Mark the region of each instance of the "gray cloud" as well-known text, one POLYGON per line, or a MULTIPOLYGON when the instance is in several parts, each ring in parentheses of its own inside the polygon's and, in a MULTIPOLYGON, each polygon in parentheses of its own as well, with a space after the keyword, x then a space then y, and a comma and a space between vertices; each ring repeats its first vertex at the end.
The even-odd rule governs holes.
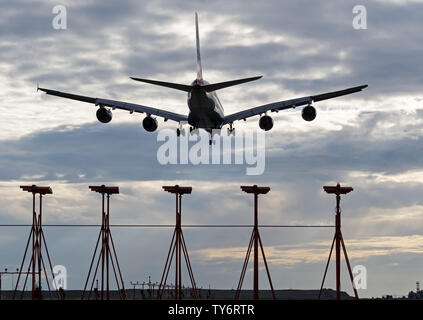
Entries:
MULTIPOLYGON (((368 11, 369 30, 356 31, 351 27, 353 1, 331 4, 323 2, 269 2, 264 5, 259 5, 252 2, 228 4, 223 5, 219 2, 202 6, 203 25, 212 24, 206 17, 222 15, 230 26, 231 22, 253 27, 258 32, 268 33, 270 37, 289 36, 286 42, 269 42, 252 46, 227 45, 223 50, 219 45, 231 36, 225 25, 203 38, 203 52, 206 71, 216 70, 239 74, 249 71, 261 73, 284 88, 312 93, 318 90, 329 90, 342 84, 349 85, 368 83, 372 86, 365 97, 391 94, 418 93, 422 72, 419 61, 421 54, 421 34, 417 32, 421 16, 420 3, 411 3, 406 6, 401 6, 370 1, 364 3, 368 11), (339 65, 348 70, 348 74, 334 74, 319 80, 298 80, 287 78, 284 74, 302 74, 314 68, 328 68, 339 65), (302 45, 298 46, 288 40, 301 39, 302 45), (304 55, 303 51, 316 48, 314 53, 304 55), (347 53, 345 57, 340 57, 341 52, 347 53)), ((46 2, 33 2, 31 6, 23 2, 3 4, 3 28, 6 38, 18 43, 17 47, 6 44, 2 45, 2 55, 13 60, 16 68, 11 74, 22 73, 32 82, 39 81, 50 84, 57 82, 64 88, 72 83, 76 77, 83 83, 100 83, 102 79, 109 79, 136 74, 147 76, 165 73, 171 74, 194 69, 194 39, 189 43, 182 43, 177 31, 165 28, 168 24, 181 20, 180 15, 195 10, 196 4, 177 1, 169 5, 140 5, 132 0, 122 5, 108 0, 99 5, 93 1, 86 4, 69 4, 69 31, 58 32, 51 28, 51 5, 46 2), (105 65, 102 56, 111 62, 121 64, 121 70, 118 75, 116 68, 105 65), (97 52, 101 59, 95 60, 83 54, 97 52), (49 61, 57 65, 54 72, 47 66, 49 61), (164 30, 159 34, 151 34, 156 29, 164 30), (68 62, 58 61, 58 57, 64 57, 68 62), (69 69, 70 64, 78 67, 69 69)), ((102 85, 110 85, 109 80, 102 85)))

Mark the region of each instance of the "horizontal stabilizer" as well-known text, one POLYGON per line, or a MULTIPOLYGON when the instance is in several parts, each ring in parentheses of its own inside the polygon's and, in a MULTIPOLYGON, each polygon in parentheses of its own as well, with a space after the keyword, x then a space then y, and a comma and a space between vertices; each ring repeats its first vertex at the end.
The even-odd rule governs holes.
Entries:
POLYGON ((183 91, 188 92, 189 92, 192 90, 192 86, 188 85, 174 83, 159 81, 146 79, 130 77, 132 80, 143 82, 160 86, 167 87, 183 91))
MULTIPOLYGON (((263 76, 257 76, 255 77, 247 78, 217 83, 213 84, 209 84, 201 86, 205 91, 210 92, 218 90, 232 86, 256 80, 261 78, 263 76)), ((193 86, 189 85, 180 84, 160 81, 131 77, 130 78, 134 80, 160 86, 171 88, 187 92, 190 92, 193 88, 193 86)))
POLYGON ((247 82, 253 81, 261 78, 263 76, 257 76, 255 77, 247 78, 229 81, 212 84, 209 84, 202 87, 206 90, 204 91, 210 92, 222 89, 228 87, 240 84, 247 82))

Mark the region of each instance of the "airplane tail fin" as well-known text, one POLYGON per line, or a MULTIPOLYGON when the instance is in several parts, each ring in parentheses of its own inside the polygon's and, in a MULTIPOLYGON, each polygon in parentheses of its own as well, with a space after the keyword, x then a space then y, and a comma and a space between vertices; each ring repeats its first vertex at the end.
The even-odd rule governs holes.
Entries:
POLYGON ((198 15, 196 11, 195 16, 196 34, 196 44, 197 62, 197 80, 201 80, 203 79, 202 74, 201 60, 200 51, 199 29, 198 24, 198 15))
MULTIPOLYGON (((212 84, 202 85, 202 87, 205 91, 210 92, 251 81, 256 80, 263 76, 257 76, 255 77, 247 78, 217 83, 212 84)), ((166 87, 171 88, 182 91, 189 92, 193 89, 194 86, 175 83, 154 80, 139 78, 131 77, 133 80, 151 84, 166 87)), ((197 12, 195 12, 196 39, 197 66, 197 80, 203 80, 201 63, 199 35, 198 16, 197 12)))

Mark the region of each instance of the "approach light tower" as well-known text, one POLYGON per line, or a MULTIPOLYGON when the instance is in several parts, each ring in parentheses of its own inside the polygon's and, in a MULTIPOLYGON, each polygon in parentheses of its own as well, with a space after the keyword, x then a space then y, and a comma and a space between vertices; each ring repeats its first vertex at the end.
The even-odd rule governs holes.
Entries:
POLYGON ((99 273, 100 279, 100 300, 110 300, 110 262, 112 267, 115 281, 118 289, 119 296, 121 300, 127 300, 127 296, 121 271, 117 256, 115 247, 110 228, 109 220, 110 212, 110 195, 115 194, 119 194, 119 187, 101 185, 99 186, 89 186, 89 189, 94 192, 100 193, 102 197, 102 222, 96 245, 94 251, 91 262, 81 299, 83 300, 87 291, 89 300, 93 290, 94 283, 99 269, 100 261, 101 263, 101 268, 99 273), (92 272, 95 259, 97 255, 97 248, 99 252, 93 275, 92 272), (92 281, 88 290, 88 285, 92 274, 92 281), (100 246, 100 238, 101 240, 101 249, 100 246))
POLYGON ((328 260, 326 266, 324 274, 322 283, 319 294, 318 299, 320 299, 322 292, 325 279, 330 261, 333 248, 335 242, 336 260, 336 299, 340 301, 340 293, 341 289, 340 278, 341 248, 341 243, 344 254, 355 296, 356 299, 358 299, 358 294, 354 284, 354 280, 346 249, 341 231, 341 213, 340 204, 341 194, 347 194, 353 191, 353 187, 341 187, 339 183, 335 186, 324 186, 323 188, 326 193, 336 195, 336 205, 335 228, 335 233, 332 244, 328 260))
POLYGON ((188 254, 188 252, 184 238, 181 225, 181 203, 183 194, 191 194, 192 190, 192 187, 184 187, 177 185, 173 186, 163 186, 164 191, 175 194, 176 198, 176 221, 175 228, 168 253, 164 269, 158 290, 157 298, 161 299, 165 290, 168 277, 173 258, 175 254, 175 293, 174 300, 181 300, 183 295, 182 290, 182 271, 181 269, 182 265, 181 261, 182 259, 182 255, 184 256, 187 269, 190 279, 195 298, 198 299, 200 298, 197 288, 188 254))
MULTIPOLYGON (((54 273, 48 250, 46 241, 42 227, 42 199, 44 195, 53 194, 51 187, 44 187, 33 185, 28 186, 20 186, 21 190, 32 193, 33 211, 32 215, 33 217, 31 229, 27 242, 24 255, 18 273, 16 284, 13 295, 13 301, 15 298, 21 277, 22 274, 26 274, 20 297, 22 299, 25 290, 29 275, 31 275, 31 300, 42 299, 42 279, 44 278, 47 285, 50 298, 52 298, 51 291, 43 255, 43 244, 47 259, 50 268, 51 276, 55 284, 54 273), (31 251, 31 257, 27 271, 23 273, 23 269, 29 248, 31 251), (36 207, 36 196, 39 195, 39 211, 37 216, 36 207)), ((56 284, 55 289, 59 300, 60 298, 56 284)))
POLYGON ((253 296, 254 300, 259 300, 259 279, 258 272, 259 270, 258 265, 259 245, 260 245, 262 256, 267 274, 272 294, 273 299, 276 299, 272 282, 270 274, 264 252, 263 246, 259 232, 258 225, 258 194, 266 194, 270 191, 270 187, 260 187, 256 185, 251 186, 241 186, 242 191, 250 194, 254 194, 254 226, 247 251, 243 266, 236 293, 235 298, 237 300, 239 299, 242 286, 248 264, 250 255, 254 245, 254 257, 253 280, 253 296))

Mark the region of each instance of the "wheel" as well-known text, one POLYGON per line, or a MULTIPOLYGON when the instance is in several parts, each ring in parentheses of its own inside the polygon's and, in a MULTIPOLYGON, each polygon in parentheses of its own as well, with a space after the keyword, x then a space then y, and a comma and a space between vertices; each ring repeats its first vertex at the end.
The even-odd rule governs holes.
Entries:
POLYGON ((192 131, 190 128, 190 134, 191 136, 195 135, 198 136, 199 134, 199 129, 197 128, 192 128, 192 131))

